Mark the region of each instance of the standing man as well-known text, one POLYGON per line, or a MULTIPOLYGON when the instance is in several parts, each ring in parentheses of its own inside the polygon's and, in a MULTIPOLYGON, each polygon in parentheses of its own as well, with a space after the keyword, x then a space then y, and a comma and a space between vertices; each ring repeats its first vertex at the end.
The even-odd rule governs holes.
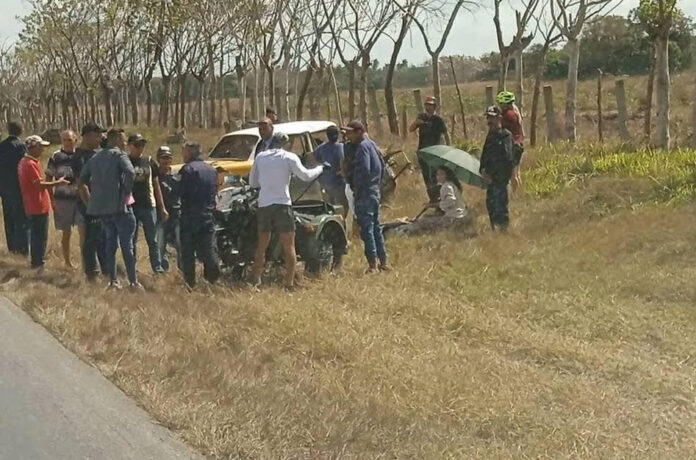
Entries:
POLYGON ((220 275, 219 261, 214 239, 214 225, 213 212, 216 206, 217 184, 217 171, 201 159, 201 149, 200 144, 193 142, 186 142, 183 147, 182 154, 185 164, 180 171, 181 220, 180 225, 182 269, 186 283, 192 289, 196 283, 196 254, 203 261, 204 269, 204 278, 211 283, 216 282, 220 275))
POLYGON ((524 130, 522 122, 522 116, 519 109, 515 104, 515 97, 514 93, 507 91, 502 91, 496 95, 496 100, 501 110, 502 116, 502 127, 510 132, 513 137, 513 151, 514 169, 512 175, 512 186, 513 190, 517 190, 521 185, 520 164, 522 155, 524 151, 524 130))
POLYGON ((332 166, 325 174, 320 177, 320 181, 324 190, 328 196, 330 203, 334 205, 341 205, 343 208, 342 216, 346 219, 349 209, 348 201, 346 195, 346 182, 342 172, 342 166, 344 159, 344 147, 343 143, 339 142, 339 130, 336 126, 331 126, 326 130, 327 137, 327 141, 318 147, 315 152, 315 157, 318 164, 328 163, 332 166))
POLYGON ((18 166, 27 151, 25 145, 20 138, 23 132, 23 126, 19 122, 11 121, 7 123, 8 137, 0 143, 0 193, 2 198, 4 225, 8 251, 12 253, 26 256, 29 250, 28 243, 28 225, 23 206, 18 176, 18 166))
POLYGON ((168 219, 164 220, 161 217, 157 224, 157 239, 163 270, 168 271, 170 267, 167 251, 167 244, 173 245, 176 252, 176 257, 177 265, 181 270, 180 247, 180 223, 181 201, 179 194, 180 176, 173 173, 171 168, 173 157, 171 150, 168 146, 161 146, 157 152, 157 159, 159 171, 159 179, 164 207, 168 215, 168 219))
POLYGON ((159 209, 159 219, 165 222, 168 218, 168 214, 163 202, 159 179, 159 168, 156 162, 150 157, 144 157, 143 154, 147 141, 141 134, 132 134, 128 139, 127 147, 130 161, 135 171, 135 177, 133 187, 133 212, 136 219, 136 228, 133 241, 134 255, 137 251, 138 228, 142 225, 149 251, 149 259, 152 270, 156 274, 164 273, 162 266, 161 257, 157 240, 157 233, 156 229, 159 209))
POLYGON ((266 251, 270 242, 272 232, 276 232, 279 236, 284 252, 284 258, 286 266, 285 286, 289 289, 294 289, 295 270, 297 260, 295 246, 295 219, 289 189, 290 181, 293 174, 304 182, 312 181, 319 177, 325 169, 330 169, 331 165, 319 166, 309 170, 304 167, 296 154, 283 150, 288 141, 288 136, 283 133, 274 133, 270 150, 263 152, 256 157, 249 178, 251 187, 260 188, 258 203, 257 222, 258 238, 252 277, 252 283, 257 286, 261 284, 261 276, 264 270, 266 251))
POLYGON ((67 268, 76 268, 71 261, 70 244, 72 227, 77 226, 81 243, 84 238, 84 219, 78 209, 78 201, 79 201, 76 178, 72 169, 77 140, 75 133, 71 130, 66 130, 61 135, 61 148, 52 154, 48 161, 46 172, 46 180, 51 181, 57 178, 64 178, 68 183, 48 189, 51 201, 56 229, 62 232, 61 242, 64 261, 67 268))
MULTIPOLYGON (((105 258, 105 241, 102 223, 99 217, 87 214, 87 204, 79 197, 77 205, 78 211, 84 223, 84 237, 81 237, 80 244, 83 269, 88 281, 94 281, 98 275, 107 273, 105 258), (99 263, 100 272, 97 268, 97 263, 99 263)), ((82 139, 72 158, 72 171, 75 178, 79 179, 85 164, 95 155, 101 144, 103 135, 105 130, 96 123, 88 123, 83 126, 81 131, 82 139)))
MULTIPOLYGON (((442 144, 442 139, 446 131, 446 126, 444 121, 436 111, 437 107, 437 100, 433 97, 427 97, 425 101, 425 113, 420 114, 416 120, 410 126, 409 131, 414 132, 418 129, 419 137, 418 150, 428 147, 442 144)), ((439 187, 435 176, 436 172, 421 157, 418 152, 418 159, 427 192, 431 203, 437 203, 439 199, 439 187)))
POLYGON ((31 268, 38 269, 43 269, 48 235, 48 216, 51 204, 48 189, 54 186, 67 185, 69 180, 63 178, 49 181, 45 180, 40 161, 44 148, 51 144, 38 136, 34 135, 26 139, 27 154, 23 157, 18 166, 18 176, 24 210, 28 219, 30 232, 30 244, 31 268))
POLYGON ((355 148, 352 171, 349 181, 354 194, 354 202, 355 212, 365 249, 365 254, 368 264, 367 273, 375 273, 378 269, 382 271, 388 271, 387 256, 380 223, 380 186, 384 165, 383 160, 374 143, 366 137, 364 125, 358 121, 352 121, 344 129, 346 135, 355 148))
POLYGON ((82 170, 78 184, 82 200, 87 203, 87 214, 101 219, 106 237, 105 263, 110 279, 109 288, 120 289, 116 268, 116 251, 120 245, 131 289, 143 289, 137 279, 136 264, 133 248, 133 236, 137 224, 132 209, 133 200, 132 193, 135 171, 124 150, 126 146, 126 135, 123 129, 113 128, 107 132, 107 148, 101 150, 86 163, 82 170))
POLYGON ((273 121, 267 117, 258 122, 258 128, 261 139, 257 145, 255 151, 256 156, 261 152, 262 152, 271 148, 272 138, 274 131, 273 121))
POLYGON ((482 153, 480 165, 480 172, 487 185, 486 205, 493 230, 506 231, 509 225, 508 196, 508 185, 511 178, 514 166, 512 133, 502 127, 502 114, 500 108, 496 106, 490 106, 485 113, 489 130, 485 142, 482 153))

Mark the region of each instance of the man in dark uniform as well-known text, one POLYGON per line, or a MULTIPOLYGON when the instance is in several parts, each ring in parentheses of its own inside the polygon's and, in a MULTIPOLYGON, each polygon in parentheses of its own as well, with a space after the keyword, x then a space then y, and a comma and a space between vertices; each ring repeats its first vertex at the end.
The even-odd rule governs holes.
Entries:
POLYGON ((182 154, 185 164, 180 171, 179 193, 181 198, 181 216, 180 225, 182 269, 187 285, 192 288, 196 283, 196 254, 203 261, 204 269, 204 278, 213 284, 220 276, 219 261, 214 239, 214 224, 213 213, 216 205, 217 183, 217 172, 213 167, 207 164, 200 158, 201 152, 200 144, 193 142, 186 142, 183 147, 182 154))
MULTIPOLYGON (((100 273, 97 267, 97 262, 102 274, 106 274, 105 255, 105 240, 101 221, 96 217, 87 214, 86 203, 78 199, 78 210, 81 214, 85 225, 84 240, 80 241, 83 269, 88 280, 93 282, 100 273)), ((72 156, 72 168, 74 177, 79 178, 84 165, 92 158, 100 147, 105 130, 96 123, 86 123, 81 130, 82 140, 72 156)))
POLYGON ((25 144, 19 137, 23 132, 23 127, 19 122, 11 121, 7 123, 8 137, 0 143, 0 195, 2 199, 4 223, 8 251, 12 253, 24 255, 28 255, 28 224, 23 205, 18 176, 18 164, 27 152, 25 144))
MULTIPOLYGON (((433 97, 427 97, 425 101, 425 113, 420 114, 410 127, 409 131, 414 133, 417 129, 419 133, 419 139, 418 150, 432 146, 442 144, 442 139, 446 131, 446 126, 444 121, 437 112, 437 100, 433 97)), ((436 203, 439 199, 439 187, 435 176, 436 170, 431 168, 418 154, 419 165, 421 170, 428 195, 431 203, 436 203)))
POLYGON ((487 191, 486 204, 492 228, 495 230, 506 231, 509 225, 508 196, 508 185, 512 176, 514 166, 513 137, 511 133, 502 127, 502 113, 499 107, 494 106, 487 108, 486 115, 489 131, 483 148, 480 165, 480 172, 487 185, 487 191))

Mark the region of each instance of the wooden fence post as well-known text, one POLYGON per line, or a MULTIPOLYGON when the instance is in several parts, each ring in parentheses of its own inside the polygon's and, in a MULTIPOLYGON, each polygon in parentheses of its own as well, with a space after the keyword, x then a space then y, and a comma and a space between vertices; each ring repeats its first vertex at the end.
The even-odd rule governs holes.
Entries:
POLYGON ((413 91, 414 100, 416 107, 417 113, 419 114, 424 112, 423 99, 422 101, 421 91, 420 89, 416 89, 414 90, 413 91))
POLYGON ((368 90, 370 110, 372 117, 372 124, 378 137, 382 139, 383 133, 383 129, 381 121, 381 117, 380 113, 377 99, 376 90, 374 87, 369 87, 368 90))
POLYGON ((485 92, 486 102, 486 108, 491 106, 494 105, 494 101, 493 86, 486 86, 485 92))
POLYGON ((623 79, 618 79, 615 83, 616 96, 618 113, 618 128, 621 139, 626 142, 630 141, 630 134, 627 125, 628 115, 627 110, 625 88, 625 83, 623 79))
POLYGON ((603 73, 601 69, 598 69, 597 92, 597 99, 598 121, 598 133, 599 141, 603 142, 604 138, 603 133, 603 122, 602 99, 602 77, 603 73))
POLYGON ((408 135, 408 125, 407 110, 406 106, 402 106, 401 113, 401 125, 400 127, 401 135, 404 140, 407 139, 408 135))
MULTIPOLYGON (((456 90, 458 98, 462 122, 462 126, 464 138, 468 138, 467 128, 465 116, 465 111, 463 102, 455 71, 455 69, 452 57, 450 55, 449 59, 456 90)), ((454 122, 453 124, 453 132, 454 130, 454 122)), ((455 119, 453 116, 453 120, 455 119)))
POLYGON ((555 112, 554 108, 553 99, 553 91, 551 85, 545 85, 543 89, 544 100, 545 104, 545 113, 547 121, 547 138, 548 142, 554 142, 557 138, 557 132, 555 112))

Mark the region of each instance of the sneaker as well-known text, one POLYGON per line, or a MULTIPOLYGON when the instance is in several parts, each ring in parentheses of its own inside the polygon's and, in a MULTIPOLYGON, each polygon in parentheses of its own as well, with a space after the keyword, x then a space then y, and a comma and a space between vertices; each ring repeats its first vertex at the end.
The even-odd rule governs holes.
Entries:
POLYGON ((117 280, 113 281, 110 281, 107 288, 109 290, 120 290, 122 287, 119 281, 117 280))
POLYGON ((384 263, 379 265, 378 270, 381 272, 389 272, 392 270, 390 266, 386 263, 384 263))
POLYGON ((131 291, 140 292, 145 291, 143 285, 136 281, 137 282, 131 283, 130 282, 129 288, 131 291))

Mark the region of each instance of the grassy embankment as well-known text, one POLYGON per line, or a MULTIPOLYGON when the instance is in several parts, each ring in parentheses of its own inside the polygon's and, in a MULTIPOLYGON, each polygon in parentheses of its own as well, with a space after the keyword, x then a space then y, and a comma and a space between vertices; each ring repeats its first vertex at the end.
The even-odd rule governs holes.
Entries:
MULTIPOLYGON (((156 279, 147 276, 146 260, 138 261, 148 292, 137 294, 109 292, 86 285, 78 274, 60 269, 57 237, 52 235, 49 268, 38 276, 4 254, 0 263, 1 290, 77 354, 95 366, 163 423, 181 434, 186 441, 211 457, 356 458, 635 457, 691 457, 696 446, 696 407, 694 391, 696 327, 693 249, 696 242, 693 204, 696 152, 683 151, 667 154, 559 147, 530 152, 526 160, 526 194, 512 200, 513 226, 508 235, 492 235, 487 229, 480 190, 467 190, 466 198, 477 219, 478 237, 468 239, 453 233, 387 241, 395 271, 387 275, 365 276, 358 244, 350 253, 343 274, 309 282, 306 288, 289 296, 273 284, 257 294, 237 286, 204 287, 188 295, 175 274, 156 279)), ((388 218, 417 213, 425 195, 416 174, 403 178, 388 218)))

